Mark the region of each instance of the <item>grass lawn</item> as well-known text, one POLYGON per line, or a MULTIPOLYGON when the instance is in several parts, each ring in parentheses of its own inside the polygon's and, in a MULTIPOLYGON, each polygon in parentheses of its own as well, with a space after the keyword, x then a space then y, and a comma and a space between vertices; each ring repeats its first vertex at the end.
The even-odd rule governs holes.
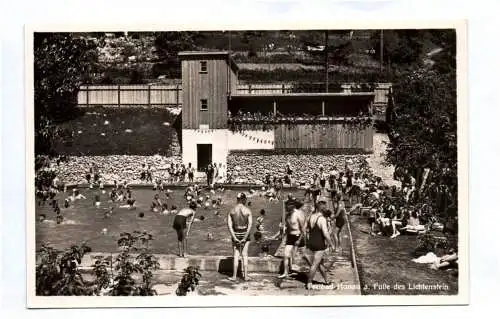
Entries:
MULTIPOLYGON (((111 205, 120 206, 107 202, 108 194, 101 194, 101 209, 93 206, 94 196, 100 191, 86 189, 80 190, 88 199, 77 201, 68 208, 64 208, 64 194, 58 194, 56 198, 59 202, 65 221, 75 222, 75 224, 36 223, 36 244, 38 249, 43 242, 57 249, 65 249, 71 245, 86 241, 94 252, 114 252, 118 250, 117 241, 121 232, 146 231, 153 235, 152 252, 164 254, 177 254, 177 239, 175 231, 172 227, 174 215, 163 215, 149 211, 150 204, 156 192, 151 189, 138 188, 131 190, 136 201, 137 209, 133 210, 119 208, 115 208, 114 213, 110 218, 104 218, 104 213, 111 205), (107 235, 101 234, 103 227, 108 229, 107 235), (144 217, 137 216, 142 212, 144 217)), ((205 216, 205 221, 194 223, 188 238, 188 255, 205 255, 228 256, 232 255, 232 249, 226 219, 228 211, 235 204, 238 191, 234 190, 226 190, 213 195, 207 192, 203 196, 211 195, 210 201, 218 196, 222 196, 223 204, 219 209, 198 208, 196 217, 205 216), (206 235, 210 232, 214 235, 214 241, 208 241, 206 235), (220 210, 220 216, 215 215, 216 210, 220 210)), ((265 231, 264 236, 271 236, 277 232, 282 213, 282 201, 269 201, 264 197, 256 196, 248 199, 251 204, 250 208, 253 214, 254 225, 261 209, 265 209, 265 231)), ((184 207, 185 201, 183 197, 184 191, 179 189, 170 194, 170 198, 166 201, 169 206, 176 205, 178 209, 184 207)), ((51 220, 55 220, 56 215, 48 203, 36 208, 37 216, 43 213, 51 220)), ((249 254, 255 256, 260 252, 260 248, 253 240, 253 235, 249 254)), ((279 243, 270 243, 270 253, 274 253, 279 243)), ((160 198, 164 203, 166 199, 165 193, 160 193, 160 198)), ((295 196, 302 196, 303 192, 297 192, 295 196)), ((255 229, 251 231, 252 236, 255 229)))
POLYGON ((58 154, 75 155, 92 155, 96 156, 103 155, 152 155, 156 154, 172 156, 171 146, 175 131, 172 125, 176 116, 167 110, 156 108, 147 109, 134 107, 120 108, 88 107, 80 110, 84 114, 62 124, 62 128, 73 132, 73 137, 67 137, 55 146, 58 154))
POLYGON ((383 236, 369 236, 370 227, 366 217, 350 216, 353 240, 356 248, 357 261, 360 275, 361 287, 368 287, 361 292, 366 295, 419 295, 423 294, 434 295, 452 295, 458 293, 458 277, 445 270, 431 270, 428 264, 420 264, 412 262, 413 256, 417 241, 416 236, 402 235, 393 239, 383 236), (410 289, 408 287, 419 284, 433 285, 442 284, 443 288, 436 290, 420 290, 410 289), (401 285, 407 289, 394 289, 395 284, 401 285))

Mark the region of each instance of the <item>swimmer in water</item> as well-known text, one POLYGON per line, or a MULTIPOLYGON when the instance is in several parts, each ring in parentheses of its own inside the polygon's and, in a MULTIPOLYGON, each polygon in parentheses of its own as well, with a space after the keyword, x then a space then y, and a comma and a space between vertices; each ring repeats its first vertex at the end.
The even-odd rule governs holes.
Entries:
POLYGON ((158 194, 155 194, 155 195, 152 202, 151 207, 150 206, 151 211, 155 212, 159 212, 162 206, 162 203, 160 199, 158 194))
POLYGON ((83 194, 79 193, 79 192, 77 189, 73 189, 73 193, 70 197, 71 201, 75 201, 79 199, 86 199, 86 198, 83 194))
POLYGON ((117 194, 116 201, 120 202, 124 201, 125 195, 123 191, 123 190, 120 189, 117 194))
POLYGON ((131 198, 129 198, 128 200, 127 198, 126 205, 124 205, 118 206, 121 208, 135 209, 136 208, 135 205, 135 201, 136 203, 135 199, 131 198))
POLYGON ((100 200, 100 195, 96 194, 98 195, 95 195, 94 204, 95 207, 99 208, 101 203, 100 200))

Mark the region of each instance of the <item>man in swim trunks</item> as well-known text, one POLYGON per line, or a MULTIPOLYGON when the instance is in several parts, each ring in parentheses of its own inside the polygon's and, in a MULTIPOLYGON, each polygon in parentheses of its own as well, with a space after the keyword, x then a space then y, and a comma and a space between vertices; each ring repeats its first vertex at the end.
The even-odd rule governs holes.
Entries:
POLYGON ((177 235, 179 256, 181 257, 185 257, 186 248, 187 244, 187 237, 191 228, 193 222, 195 218, 197 206, 195 202, 191 202, 188 208, 181 209, 176 215, 174 219, 173 227, 176 231, 177 235), (190 219, 188 223, 188 218, 190 219))
POLYGON ((294 255, 295 255, 298 247, 305 247, 305 238, 306 230, 305 215, 303 211, 299 209, 302 205, 293 198, 289 198, 285 203, 285 208, 286 212, 285 221, 286 226, 285 230, 286 236, 286 240, 284 254, 284 273, 277 278, 285 278, 289 276, 289 273, 292 269, 294 255))
POLYGON ((240 256, 243 260, 242 268, 243 272, 243 280, 248 280, 247 274, 248 262, 248 249, 250 240, 249 236, 252 225, 252 214, 250 209, 245 206, 246 202, 246 195, 240 192, 237 196, 237 204, 228 214, 227 222, 232 241, 233 251, 233 275, 229 280, 235 281, 237 278, 237 272, 240 256))
POLYGON ((332 240, 328 229, 327 220, 328 216, 327 201, 326 197, 320 196, 317 201, 316 208, 313 214, 311 214, 307 223, 307 227, 309 230, 309 237, 307 243, 307 248, 313 252, 313 259, 311 263, 311 267, 308 275, 308 279, 306 287, 307 289, 311 288, 314 277, 319 268, 320 271, 326 280, 326 275, 319 267, 323 260, 324 254, 327 248, 326 242, 332 247, 336 247, 332 240))

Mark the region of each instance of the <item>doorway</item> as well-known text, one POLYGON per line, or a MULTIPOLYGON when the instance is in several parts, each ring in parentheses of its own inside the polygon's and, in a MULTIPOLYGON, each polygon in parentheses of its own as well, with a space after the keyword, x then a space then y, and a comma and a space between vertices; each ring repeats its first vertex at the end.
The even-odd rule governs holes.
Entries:
POLYGON ((212 163, 212 144, 197 144, 197 170, 200 171, 205 171, 209 163, 212 163))

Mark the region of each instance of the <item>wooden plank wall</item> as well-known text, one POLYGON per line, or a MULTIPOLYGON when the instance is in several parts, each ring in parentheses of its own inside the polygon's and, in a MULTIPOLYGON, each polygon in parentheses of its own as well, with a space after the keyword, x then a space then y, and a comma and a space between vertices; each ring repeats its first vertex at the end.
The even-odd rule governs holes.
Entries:
POLYGON ((207 73, 200 73, 200 60, 182 60, 183 105, 182 120, 183 128, 190 129, 198 129, 201 124, 208 124, 211 129, 227 128, 227 75, 228 77, 226 60, 202 60, 207 62, 207 73), (200 111, 200 99, 207 99, 208 103, 208 111, 200 111))
POLYGON ((275 130, 275 149, 294 149, 292 148, 307 149, 325 148, 332 149, 346 149, 351 148, 371 151, 373 147, 373 128, 370 126, 361 130, 347 126, 344 127, 342 123, 337 123, 328 125, 310 124, 297 124, 291 125, 281 124, 275 130))
POLYGON ((78 95, 78 105, 81 106, 140 106, 172 106, 174 107, 182 105, 182 85, 171 85, 92 85, 81 86, 78 95))

